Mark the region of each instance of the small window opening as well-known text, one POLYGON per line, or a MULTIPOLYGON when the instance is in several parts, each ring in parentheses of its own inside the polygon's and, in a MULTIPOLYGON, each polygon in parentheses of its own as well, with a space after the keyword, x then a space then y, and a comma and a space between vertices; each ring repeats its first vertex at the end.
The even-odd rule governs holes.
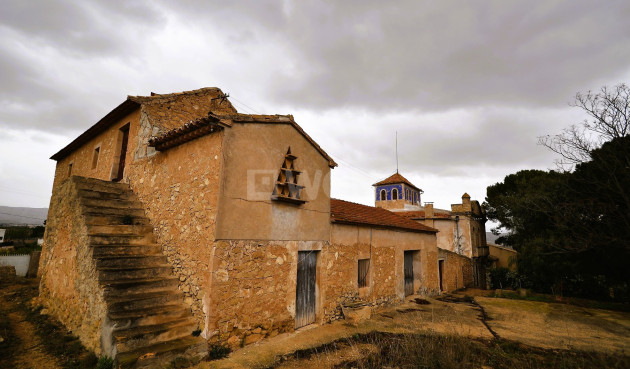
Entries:
POLYGON ((73 163, 70 163, 68 166, 68 176, 71 176, 72 175, 72 171, 73 163))
POLYGON ((385 191, 384 189, 380 191, 380 199, 381 201, 385 201, 387 198, 386 193, 386 189, 385 191))
POLYGON ((100 146, 94 149, 92 164, 92 169, 96 169, 98 164, 99 157, 100 151, 100 146))
POLYGON ((358 287, 360 288, 369 286, 368 285, 368 273, 369 269, 370 259, 361 259, 359 260, 358 261, 358 287))
POLYGON ((397 189, 393 189, 392 192, 392 200, 397 200, 399 198, 398 191, 397 189))

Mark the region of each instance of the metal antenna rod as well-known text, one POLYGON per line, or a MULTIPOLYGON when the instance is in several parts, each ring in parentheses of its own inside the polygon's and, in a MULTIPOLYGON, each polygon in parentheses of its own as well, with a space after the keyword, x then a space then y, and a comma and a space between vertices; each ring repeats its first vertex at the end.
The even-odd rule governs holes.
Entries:
POLYGON ((398 173, 398 158, 397 143, 397 130, 396 132, 396 173, 398 173))

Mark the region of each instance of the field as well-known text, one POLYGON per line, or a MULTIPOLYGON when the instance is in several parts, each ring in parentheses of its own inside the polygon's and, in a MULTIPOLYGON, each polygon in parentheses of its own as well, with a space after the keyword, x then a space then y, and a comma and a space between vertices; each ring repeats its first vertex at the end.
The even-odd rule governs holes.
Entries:
MULTIPOLYGON (((240 349, 221 359, 202 362, 196 368, 387 368, 580 368, 630 368, 630 313, 626 312, 550 302, 491 297, 486 291, 474 291, 425 299, 413 298, 405 304, 375 312, 372 317, 353 326, 341 321, 331 324, 309 326, 290 334, 284 334, 240 349)), ((18 279, 14 282, 0 284, 0 368, 95 368, 98 359, 83 348, 77 340, 33 302, 37 294, 37 280, 18 279)), ((170 367, 181 367, 175 361, 170 367)))

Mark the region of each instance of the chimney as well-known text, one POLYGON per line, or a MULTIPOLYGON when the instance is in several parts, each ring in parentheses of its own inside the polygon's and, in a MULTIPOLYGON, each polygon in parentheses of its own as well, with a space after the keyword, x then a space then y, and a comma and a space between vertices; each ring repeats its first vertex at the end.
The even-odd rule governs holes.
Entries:
POLYGON ((434 216, 434 209, 433 202, 425 202, 425 207, 424 205, 425 211, 425 217, 426 219, 433 218, 434 216))
POLYGON ((465 192, 462 196, 462 203, 465 204, 470 204, 470 199, 471 199, 470 195, 469 195, 466 193, 465 192))

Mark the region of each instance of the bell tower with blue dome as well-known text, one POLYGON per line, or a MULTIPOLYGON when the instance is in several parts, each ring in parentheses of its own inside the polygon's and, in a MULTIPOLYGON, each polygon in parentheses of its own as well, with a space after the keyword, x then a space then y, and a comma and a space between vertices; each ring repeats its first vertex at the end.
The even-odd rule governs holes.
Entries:
POLYGON ((390 210, 399 209, 404 209, 413 210, 421 207, 421 195, 423 191, 414 185, 404 177, 397 172, 395 174, 381 181, 374 184, 375 190, 375 207, 378 207, 390 210))

